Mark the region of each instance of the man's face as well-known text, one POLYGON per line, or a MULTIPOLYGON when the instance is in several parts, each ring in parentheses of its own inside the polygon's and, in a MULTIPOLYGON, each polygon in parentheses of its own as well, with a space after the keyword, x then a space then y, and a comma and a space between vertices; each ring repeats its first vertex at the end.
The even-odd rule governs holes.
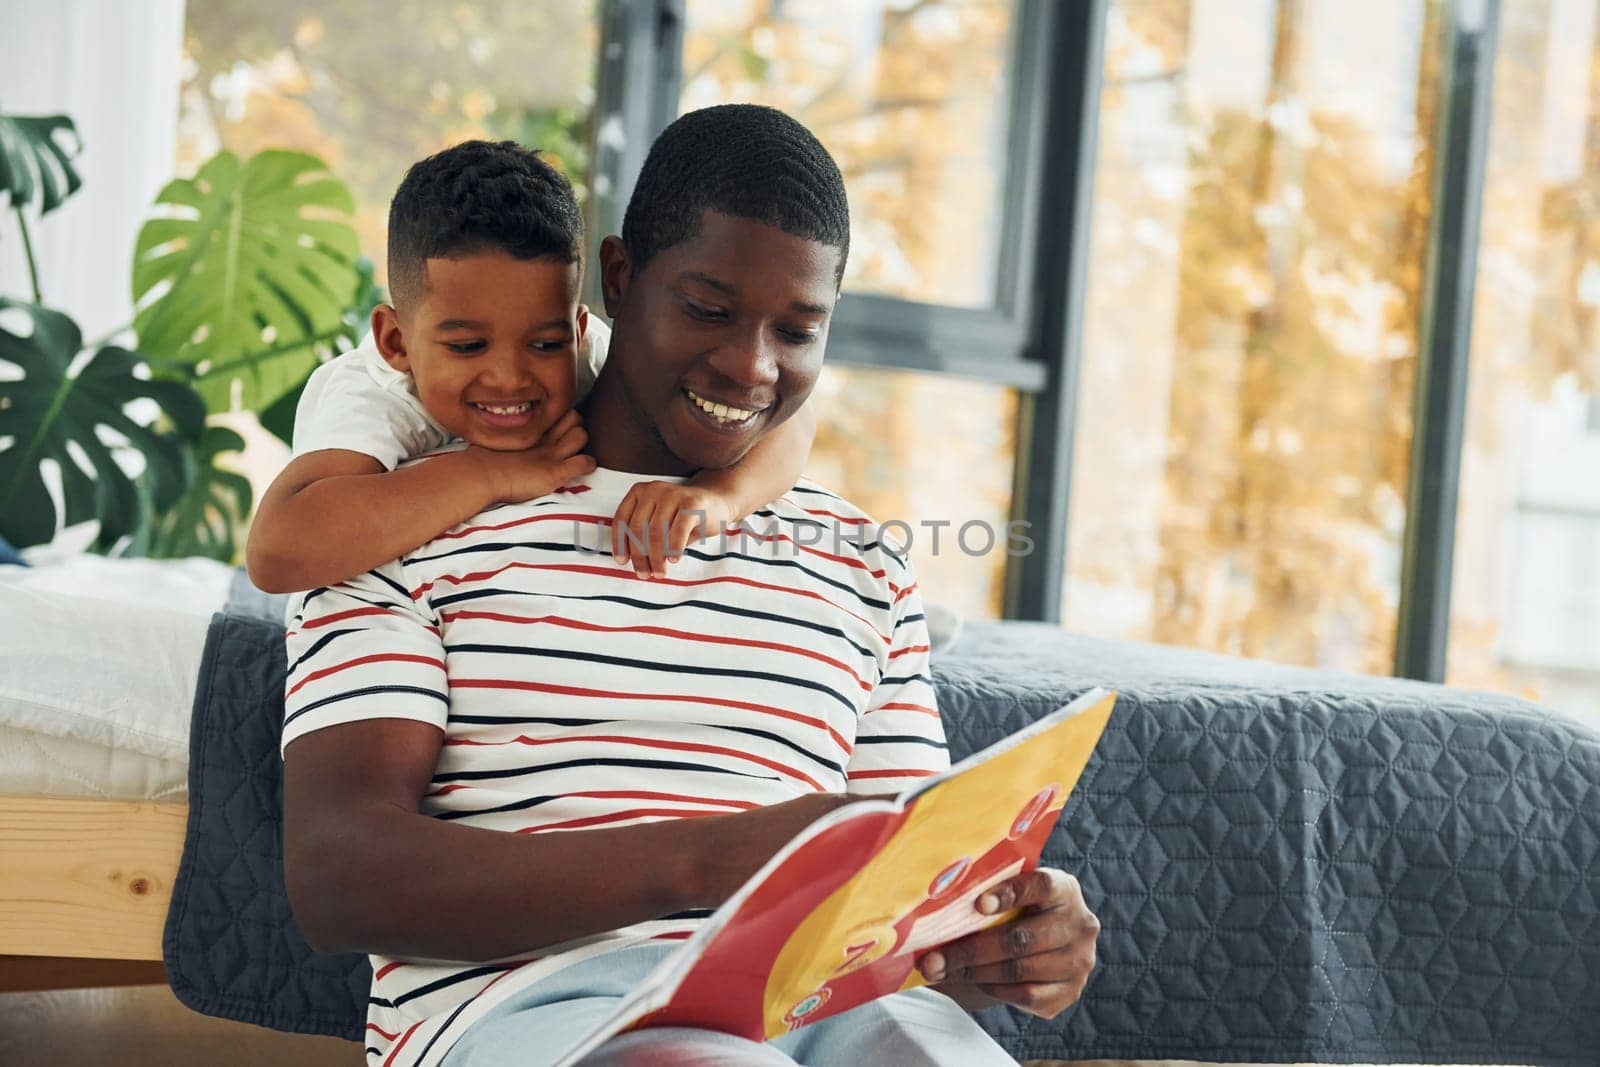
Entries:
POLYGON ((500 251, 426 260, 426 287, 415 304, 397 315, 393 308, 379 307, 372 322, 378 346, 391 366, 412 373, 422 406, 452 434, 474 445, 506 451, 530 448, 574 402, 574 350, 583 333, 577 305, 578 265, 549 260, 520 260, 500 251))
POLYGON ((613 354, 633 419, 687 467, 721 469, 733 465, 765 434, 800 407, 813 388, 822 363, 828 326, 837 295, 838 249, 759 222, 707 210, 697 236, 665 250, 634 274, 620 240, 608 237, 601 252, 606 305, 614 320, 613 354))

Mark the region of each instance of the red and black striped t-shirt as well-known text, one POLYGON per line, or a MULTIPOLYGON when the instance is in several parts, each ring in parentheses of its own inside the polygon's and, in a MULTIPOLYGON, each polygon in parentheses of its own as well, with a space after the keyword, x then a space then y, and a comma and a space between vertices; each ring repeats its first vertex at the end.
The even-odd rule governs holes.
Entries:
MULTIPOLYGON (((640 580, 610 557, 610 515, 640 477, 602 469, 536 502, 491 509, 389 565, 305 597, 290 626, 284 745, 313 730, 364 719, 404 717, 437 725, 446 736, 424 811, 436 817, 509 832, 567 830, 744 810, 817 791, 894 792, 949 765, 928 671, 928 639, 912 569, 862 513, 832 494, 805 483, 747 520, 742 531, 693 545, 662 579, 640 580)), ((375 958, 368 1028, 369 1063, 436 1064, 465 1029, 501 998, 579 959, 647 939, 686 937, 694 917, 643 923, 500 963, 458 964, 375 958)))

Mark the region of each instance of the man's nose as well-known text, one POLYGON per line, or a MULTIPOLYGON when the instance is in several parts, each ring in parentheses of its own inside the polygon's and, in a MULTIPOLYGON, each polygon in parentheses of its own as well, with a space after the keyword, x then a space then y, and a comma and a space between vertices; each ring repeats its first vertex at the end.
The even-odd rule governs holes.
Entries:
POLYGON ((749 329, 740 332, 715 351, 710 362, 715 370, 744 389, 757 389, 772 386, 778 379, 778 350, 776 341, 767 325, 755 324, 749 329))

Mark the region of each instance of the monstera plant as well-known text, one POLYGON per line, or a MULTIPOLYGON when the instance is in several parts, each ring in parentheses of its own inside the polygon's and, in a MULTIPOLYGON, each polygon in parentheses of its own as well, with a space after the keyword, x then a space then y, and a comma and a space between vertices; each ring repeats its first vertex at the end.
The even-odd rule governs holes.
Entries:
POLYGON ((377 298, 369 265, 358 259, 351 193, 313 155, 267 150, 243 162, 226 150, 203 165, 192 179, 177 179, 163 189, 136 242, 132 281, 136 310, 133 323, 85 349, 79 327, 66 315, 43 305, 27 216, 53 212, 83 185, 74 163, 83 146, 67 116, 0 116, 0 197, 13 212, 29 272, 33 300, 0 298, 0 536, 21 548, 50 541, 62 525, 98 520, 97 548, 166 556, 199 554, 232 561, 239 552, 234 529, 248 516, 252 503, 249 482, 217 461, 243 448, 243 438, 225 427, 206 424, 207 416, 246 407, 285 436, 293 401, 320 354, 353 338, 377 298), (51 494, 45 464, 59 470, 58 494, 51 494))

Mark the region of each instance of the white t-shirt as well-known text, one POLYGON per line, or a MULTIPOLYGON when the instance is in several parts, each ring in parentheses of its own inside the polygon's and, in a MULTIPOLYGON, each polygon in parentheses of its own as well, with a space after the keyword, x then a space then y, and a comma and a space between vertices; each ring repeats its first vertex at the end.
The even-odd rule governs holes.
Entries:
MULTIPOLYGON (((450 433, 427 413, 419 398, 411 375, 388 366, 369 331, 357 347, 321 365, 310 377, 297 406, 293 432, 293 454, 297 456, 324 449, 342 449, 371 456, 391 471, 404 459, 430 453, 453 441, 450 433)), ((590 391, 606 358, 611 330, 598 316, 591 314, 585 334, 575 353, 575 398, 580 400, 590 391)))

